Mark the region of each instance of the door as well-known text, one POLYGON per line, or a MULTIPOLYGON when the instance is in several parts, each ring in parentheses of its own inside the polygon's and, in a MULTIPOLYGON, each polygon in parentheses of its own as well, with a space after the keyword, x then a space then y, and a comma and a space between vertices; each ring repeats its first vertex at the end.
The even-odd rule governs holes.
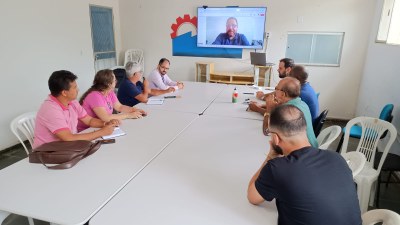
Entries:
POLYGON ((112 8, 101 7, 97 6, 90 6, 91 29, 92 33, 92 40, 94 55, 95 60, 94 65, 96 72, 103 69, 111 68, 117 65, 116 63, 116 59, 115 42, 113 24, 113 19, 112 8))

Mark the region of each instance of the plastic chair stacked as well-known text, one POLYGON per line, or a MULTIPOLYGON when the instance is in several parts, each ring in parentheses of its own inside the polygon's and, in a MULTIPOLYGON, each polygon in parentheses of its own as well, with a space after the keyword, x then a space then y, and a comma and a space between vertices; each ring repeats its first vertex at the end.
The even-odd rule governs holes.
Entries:
MULTIPOLYGON (((392 122, 393 116, 392 114, 394 106, 393 104, 388 104, 384 106, 380 114, 379 119, 390 122, 392 122)), ((350 131, 350 137, 360 139, 361 137, 361 127, 357 125, 356 125, 352 127, 350 131)), ((337 152, 339 152, 343 142, 343 136, 342 136, 338 146, 337 148, 337 152)), ((382 134, 382 137, 383 139, 386 134, 386 132, 383 136, 382 134)), ((345 130, 343 127, 343 132, 345 132, 345 130)))
POLYGON ((127 49, 125 53, 124 65, 125 67, 126 63, 130 61, 135 62, 140 65, 141 65, 143 71, 144 69, 144 55, 143 50, 139 49, 127 49))
POLYGON ((390 210, 384 209, 376 209, 367 212, 362 215, 362 224, 365 225, 374 225, 378 223, 382 223, 382 225, 399 225, 400 223, 400 215, 390 210))
POLYGON ((34 133, 35 120, 36 116, 36 112, 29 112, 21 115, 12 120, 11 125, 10 123, 10 128, 12 132, 18 139, 23 146, 27 154, 30 152, 27 146, 25 145, 24 140, 28 140, 31 146, 33 145, 34 133))
POLYGON ((348 122, 345 128, 344 142, 342 148, 342 155, 349 151, 348 146, 350 134, 350 129, 357 124, 361 127, 361 134, 360 141, 355 151, 363 153, 367 159, 364 167, 359 174, 355 176, 355 181, 357 184, 357 191, 359 199, 360 207, 362 213, 367 211, 370 195, 372 204, 374 199, 375 185, 385 159, 391 146, 395 140, 397 135, 397 130, 391 123, 376 118, 366 117, 357 117, 348 122), (376 149, 379 141, 385 132, 389 132, 390 137, 383 149, 383 153, 380 161, 379 161, 377 169, 374 169, 374 162, 376 149))
POLYGON ((329 149, 329 146, 333 143, 331 142, 335 141, 340 134, 341 132, 341 127, 336 125, 325 128, 325 129, 320 132, 321 133, 317 136, 317 140, 319 148, 320 149, 329 149))

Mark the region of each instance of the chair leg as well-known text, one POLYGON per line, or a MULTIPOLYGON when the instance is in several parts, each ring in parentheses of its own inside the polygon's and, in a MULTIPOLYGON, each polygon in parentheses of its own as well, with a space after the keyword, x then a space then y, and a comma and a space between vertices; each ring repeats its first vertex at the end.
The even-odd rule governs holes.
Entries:
POLYGON ((388 188, 388 187, 392 173, 392 171, 389 171, 389 173, 386 183, 386 188, 388 188))
POLYGON ((32 218, 28 217, 28 219, 29 225, 34 225, 34 222, 32 218))
POLYGON ((340 153, 341 149, 344 139, 344 132, 341 136, 341 138, 339 142, 338 146, 336 150, 337 153, 340 153))
POLYGON ((380 192, 381 176, 381 172, 378 177, 377 183, 376 198, 376 208, 379 208, 379 198, 380 192))

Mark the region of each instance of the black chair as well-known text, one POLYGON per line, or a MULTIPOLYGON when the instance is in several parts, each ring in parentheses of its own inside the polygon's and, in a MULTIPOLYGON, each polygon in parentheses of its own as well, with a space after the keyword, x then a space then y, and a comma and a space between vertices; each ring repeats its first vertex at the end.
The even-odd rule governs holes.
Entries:
POLYGON ((117 81, 116 88, 117 89, 119 88, 120 84, 126 76, 126 70, 123 68, 116 68, 118 69, 114 69, 113 72, 116 77, 117 81))
MULTIPOLYGON (((386 183, 386 188, 388 187, 389 183, 399 183, 400 179, 395 172, 399 172, 400 170, 400 156, 392 153, 388 153, 388 154, 381 169, 381 171, 378 177, 377 183, 376 198, 376 207, 379 208, 379 202, 380 184, 382 183, 386 183), (382 172, 389 172, 388 177, 386 181, 382 181, 382 172), (392 182, 390 181, 392 176, 393 175, 397 181, 392 182)), ((376 151, 375 155, 374 168, 377 168, 379 163, 382 156, 382 152, 376 151)))
POLYGON ((328 114, 328 110, 327 109, 323 111, 322 111, 320 115, 317 117, 313 123, 313 129, 316 137, 318 136, 326 120, 327 114, 328 114))

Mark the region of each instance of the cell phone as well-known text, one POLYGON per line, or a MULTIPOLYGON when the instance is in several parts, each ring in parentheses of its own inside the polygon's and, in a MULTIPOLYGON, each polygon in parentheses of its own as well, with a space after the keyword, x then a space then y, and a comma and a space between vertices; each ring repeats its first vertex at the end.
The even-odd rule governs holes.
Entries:
POLYGON ((111 144, 116 142, 116 140, 114 139, 105 139, 100 141, 102 142, 100 143, 105 144, 111 144))

